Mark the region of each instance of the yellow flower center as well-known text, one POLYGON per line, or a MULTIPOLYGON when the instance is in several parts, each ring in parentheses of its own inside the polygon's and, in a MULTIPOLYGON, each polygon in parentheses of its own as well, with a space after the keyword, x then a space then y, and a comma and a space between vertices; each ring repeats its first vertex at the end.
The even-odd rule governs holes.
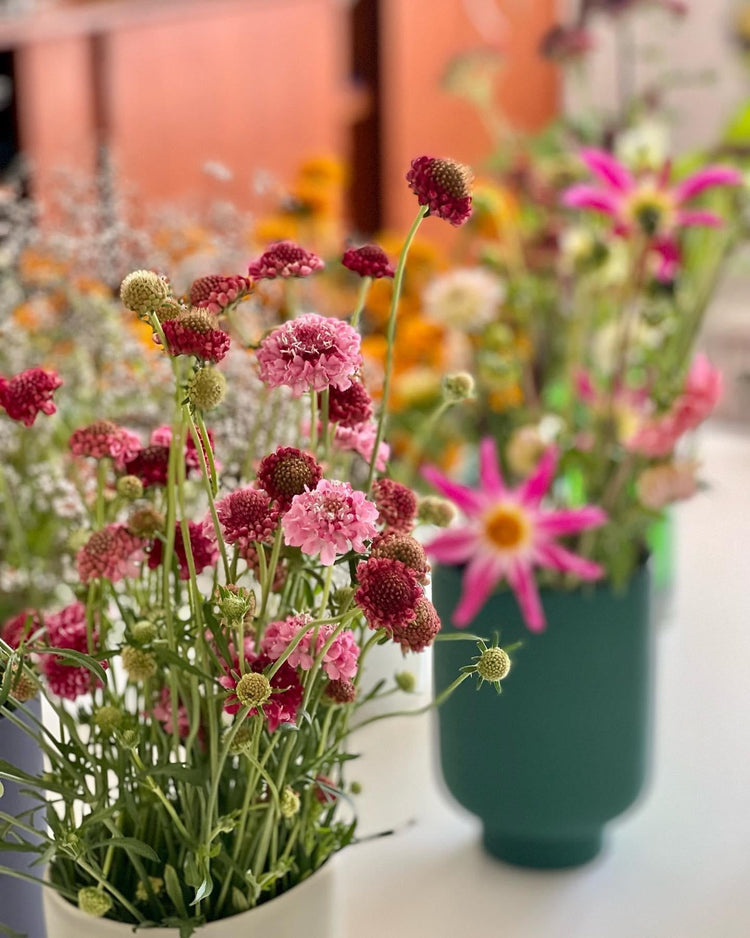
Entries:
POLYGON ((653 236, 662 231, 668 231, 675 223, 675 206, 669 194, 654 187, 650 184, 645 184, 632 197, 629 207, 629 213, 632 220, 649 236, 653 236))
POLYGON ((487 537, 495 546, 505 550, 516 549, 528 541, 530 533, 530 525, 528 519, 520 507, 514 505, 502 504, 490 509, 485 518, 485 533, 487 537))

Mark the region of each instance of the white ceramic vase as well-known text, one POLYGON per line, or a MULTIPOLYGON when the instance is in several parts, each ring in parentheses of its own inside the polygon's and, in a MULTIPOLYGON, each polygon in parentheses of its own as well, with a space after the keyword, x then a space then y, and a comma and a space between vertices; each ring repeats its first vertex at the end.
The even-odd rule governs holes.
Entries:
MULTIPOLYGON (((196 938, 311 938, 337 938, 340 934, 340 919, 336 891, 338 857, 334 856, 310 877, 287 892, 249 911, 207 924, 196 931, 196 938)), ((48 938, 134 938, 178 938, 178 930, 169 928, 144 929, 134 932, 132 925, 91 917, 61 897, 52 888, 44 888, 44 908, 48 938)))

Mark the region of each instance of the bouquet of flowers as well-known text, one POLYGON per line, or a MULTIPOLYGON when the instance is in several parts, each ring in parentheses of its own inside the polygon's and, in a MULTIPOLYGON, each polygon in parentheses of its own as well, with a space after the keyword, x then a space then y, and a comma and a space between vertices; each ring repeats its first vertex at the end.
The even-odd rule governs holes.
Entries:
MULTIPOLYGON (((168 926, 188 937, 203 924, 251 909, 302 881, 355 837, 348 738, 361 705, 376 696, 411 689, 409 672, 368 687, 366 662, 382 643, 396 643, 406 654, 419 653, 435 640, 441 624, 423 590, 430 574, 425 552, 413 533, 418 523, 447 524, 451 507, 434 496, 420 501, 408 487, 388 477, 383 407, 378 416, 361 378, 362 360, 356 322, 305 312, 267 331, 253 347, 259 383, 297 407, 297 438, 221 472, 222 452, 207 424, 234 390, 223 367, 243 303, 259 281, 307 277, 323 266, 321 258, 293 242, 277 242, 252 263, 247 276, 209 275, 194 281, 187 297, 175 296, 166 278, 146 269, 129 274, 121 284, 122 303, 145 324, 172 371, 172 420, 145 436, 103 415, 69 434, 69 455, 81 480, 88 527, 75 556, 76 580, 53 609, 30 605, 3 623, 0 632, 0 714, 36 738, 48 768, 37 776, 0 759, 0 777, 24 785, 39 804, 18 818, 0 812, 7 848, 38 853, 50 886, 85 912, 135 926, 168 926), (27 704, 38 694, 48 700, 56 720, 42 725, 27 704)), ((451 220, 468 215, 471 201, 464 169, 451 161, 420 158, 408 176, 421 201, 418 222, 429 212, 451 220)), ((35 366, 0 380, 0 406, 31 435, 39 413, 51 415, 66 391, 56 371, 35 366)), ((347 250, 343 263, 366 283, 381 275, 396 275, 387 342, 392 348, 401 279, 414 226, 395 271, 375 244, 347 250)), ((485 647, 437 700, 473 674, 498 686, 510 666, 504 650, 485 647)))

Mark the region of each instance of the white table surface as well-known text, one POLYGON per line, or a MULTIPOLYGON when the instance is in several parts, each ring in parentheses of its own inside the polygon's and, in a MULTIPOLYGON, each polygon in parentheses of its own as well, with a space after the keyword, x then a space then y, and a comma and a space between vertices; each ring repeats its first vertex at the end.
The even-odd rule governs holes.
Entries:
POLYGON ((432 718, 386 721, 366 729, 373 754, 384 754, 363 766, 371 800, 364 805, 364 829, 369 830, 390 819, 414 818, 394 835, 358 844, 339 857, 345 938, 459 938, 478 936, 517 938, 750 938, 750 437, 730 428, 712 427, 700 441, 704 475, 712 487, 677 510, 676 585, 657 638, 655 737, 650 784, 638 804, 610 825, 605 851, 586 867, 563 871, 529 871, 508 866, 484 854, 479 843, 479 824, 443 791, 435 765, 432 718))

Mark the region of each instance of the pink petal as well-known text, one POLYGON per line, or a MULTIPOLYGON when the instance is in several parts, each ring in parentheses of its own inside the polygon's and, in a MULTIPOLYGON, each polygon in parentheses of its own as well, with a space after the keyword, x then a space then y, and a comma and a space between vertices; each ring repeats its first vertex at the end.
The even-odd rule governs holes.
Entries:
POLYGON ((577 184, 568 188, 562 195, 562 205, 573 208, 589 209, 605 213, 615 218, 619 215, 620 207, 619 199, 612 193, 588 184, 577 184))
POLYGON ((677 215, 677 221, 680 226, 698 226, 721 227, 723 223, 723 219, 715 213, 707 210, 680 210, 677 215))
POLYGON ((530 631, 539 632, 544 630, 546 622, 537 587, 530 566, 518 562, 508 571, 508 578, 517 600, 525 622, 530 631))
POLYGON ((623 193, 631 191, 634 187, 634 181, 628 169, 608 152, 594 148, 584 148, 580 154, 582 160, 589 170, 607 185, 623 193))
POLYGON ((481 440, 479 449, 480 461, 480 477, 483 488, 492 496, 502 496, 506 494, 506 487, 502 475, 499 462, 496 443, 492 437, 486 437, 481 440))
POLYGON ((474 515, 480 513, 484 507, 485 501, 482 494, 451 480, 434 467, 428 466, 422 470, 423 477, 434 487, 446 497, 451 500, 467 515, 474 515))
POLYGON ((539 562, 562 572, 570 572, 585 580, 597 580, 606 572, 600 565, 579 556, 556 544, 548 543, 538 546, 537 551, 537 558, 539 562))
POLYGON ((476 532, 466 528, 458 528, 440 533, 432 541, 425 545, 425 549, 430 557, 441 563, 450 564, 461 564, 467 562, 476 551, 478 542, 478 536, 476 532))
POLYGON ((565 509, 542 514, 536 520, 535 525, 538 530, 552 537, 576 533, 587 528, 598 526, 606 522, 607 516, 603 510, 595 506, 587 506, 577 509, 565 509))
POLYGON ((478 556, 468 565, 464 573, 462 587, 462 595, 451 620, 456 627, 461 628, 469 625, 483 605, 498 582, 502 579, 504 564, 500 558, 486 553, 478 556))
POLYGON ((674 194, 679 204, 693 198, 708 188, 723 185, 739 185, 743 182, 741 174, 734 168, 721 166, 708 166, 686 178, 675 187, 674 194))
POLYGON ((550 447, 545 452, 538 464, 533 474, 526 479, 519 488, 517 494, 521 501, 527 504, 538 504, 549 489, 556 471, 558 454, 556 447, 550 447))

